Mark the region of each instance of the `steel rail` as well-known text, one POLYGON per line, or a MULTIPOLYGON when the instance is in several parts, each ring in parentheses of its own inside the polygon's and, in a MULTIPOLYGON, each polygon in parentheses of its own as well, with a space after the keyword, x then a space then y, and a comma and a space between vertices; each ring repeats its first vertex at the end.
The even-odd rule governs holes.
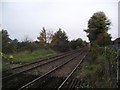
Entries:
POLYGON ((76 66, 66 78, 58 88, 57 90, 60 90, 67 81, 72 75, 78 67, 83 61, 87 54, 85 55, 84 55, 82 59, 80 61, 76 66))
POLYGON ((12 71, 17 69, 21 69, 21 68, 29 66, 33 64, 39 63, 43 61, 56 58, 69 53, 74 52, 76 51, 69 51, 55 56, 44 58, 46 59, 42 59, 38 58, 40 59, 36 61, 31 63, 27 63, 23 65, 11 68, 12 69, 8 69, 4 71, 2 71, 3 76, 3 78, 5 74, 9 73, 9 71, 12 71))
POLYGON ((26 84, 18 89, 18 90, 22 90, 30 87, 30 86, 34 85, 34 83, 41 79, 49 74, 50 74, 63 66, 71 61, 79 56, 80 55, 77 55, 75 56, 64 63, 59 65, 60 66, 58 66, 54 68, 48 72, 37 78, 26 84))
POLYGON ((61 56, 54 59, 53 57, 53 60, 49 61, 39 65, 39 64, 36 66, 30 68, 26 70, 21 71, 10 75, 3 78, 1 79, 4 81, 15 76, 16 75, 20 75, 18 74, 23 73, 29 71, 38 67, 40 67, 47 64, 55 61, 60 59, 71 55, 77 52, 72 52, 66 55, 61 56))

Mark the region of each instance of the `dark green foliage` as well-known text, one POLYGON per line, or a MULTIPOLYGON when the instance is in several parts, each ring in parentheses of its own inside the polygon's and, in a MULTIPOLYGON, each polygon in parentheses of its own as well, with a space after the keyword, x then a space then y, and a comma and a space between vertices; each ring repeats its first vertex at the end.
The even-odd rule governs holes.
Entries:
POLYGON ((14 47, 11 41, 12 41, 9 37, 7 30, 2 30, 0 33, 2 33, 2 52, 5 53, 9 53, 13 52, 14 47))
POLYGON ((2 33, 2 52, 4 52, 4 53, 8 51, 6 50, 8 47, 8 43, 9 45, 10 40, 7 30, 2 30, 0 33, 2 33))
POLYGON ((29 49, 30 43, 31 42, 21 41, 23 42, 19 42, 18 45, 18 51, 23 51, 29 49))
POLYGON ((71 48, 70 47, 73 49, 76 49, 78 47, 83 47, 85 44, 81 38, 76 39, 75 42, 73 39, 70 43, 67 36, 64 30, 63 32, 60 27, 59 30, 53 35, 51 31, 46 31, 44 27, 43 28, 42 32, 41 32, 39 37, 37 39, 40 41, 30 41, 28 38, 28 36, 22 41, 21 42, 16 39, 13 40, 9 38, 9 36, 7 30, 3 30, 0 32, 4 35, 2 35, 3 43, 2 41, 3 45, 2 43, 3 51, 3 53, 17 53, 22 51, 29 50, 31 52, 35 51, 34 50, 42 48, 47 49, 51 48, 62 52, 67 51, 71 48))
POLYGON ((70 45, 70 46, 72 49, 76 49, 78 47, 83 47, 84 45, 84 43, 82 39, 80 38, 79 38, 75 40, 71 40, 70 45))
POLYGON ((106 59, 107 59, 109 63, 110 75, 112 77, 116 77, 115 75, 116 73, 116 68, 117 68, 116 64, 117 66, 116 61, 117 54, 114 49, 110 48, 107 47, 106 50, 106 59))
POLYGON ((21 41, 23 42, 18 42, 17 47, 18 47, 17 50, 18 52, 28 50, 31 52, 32 52, 37 49, 40 49, 41 48, 38 42, 33 42, 21 41))
POLYGON ((31 52, 35 49, 39 47, 37 45, 39 44, 32 42, 31 42, 28 40, 20 42, 19 43, 17 39, 15 39, 13 40, 9 38, 9 36, 7 30, 2 30, 0 33, 2 33, 2 52, 5 53, 15 53, 21 51, 28 50, 32 51, 31 52))
POLYGON ((103 13, 105 12, 97 12, 95 13, 94 13, 92 17, 89 19, 88 24, 88 29, 87 30, 83 30, 88 34, 87 36, 89 39, 92 45, 92 43, 94 43, 99 44, 97 45, 104 46, 110 44, 111 40, 111 35, 106 32, 110 29, 109 28, 111 23, 110 20, 108 20, 105 14, 103 13))
POLYGON ((70 43, 70 47, 73 49, 76 49, 77 47, 77 45, 76 40, 72 40, 70 43))
POLYGON ((31 42, 29 45, 29 49, 27 49, 31 51, 29 52, 32 52, 40 48, 39 44, 34 42, 31 42))
POLYGON ((59 29, 53 36, 53 38, 51 42, 51 47, 55 49, 56 50, 64 52, 65 51, 69 50, 69 43, 68 38, 65 32, 61 30, 61 28, 59 28, 59 29))
POLYGON ((99 47, 99 45, 93 44, 93 48, 92 46, 89 53, 88 52, 88 57, 86 59, 83 63, 84 64, 80 72, 79 71, 80 75, 80 78, 83 79, 84 79, 89 82, 92 87, 95 88, 116 88, 116 54, 115 50, 112 49, 108 47, 106 47, 106 54, 105 52, 105 48, 103 47, 99 47), (108 67, 107 64, 105 62, 109 63, 108 64, 108 67), (107 67, 109 69, 106 69, 106 65, 107 67))
POLYGON ((69 48, 69 43, 66 41, 62 42, 64 41, 60 41, 56 44, 55 49, 62 52, 63 52, 68 50, 69 48))
POLYGON ((111 35, 107 33, 102 33, 98 35, 96 41, 97 44, 101 46, 105 46, 110 44, 111 42, 111 35))
POLYGON ((18 40, 16 39, 12 40, 11 41, 11 47, 13 52, 17 52, 18 48, 18 40))

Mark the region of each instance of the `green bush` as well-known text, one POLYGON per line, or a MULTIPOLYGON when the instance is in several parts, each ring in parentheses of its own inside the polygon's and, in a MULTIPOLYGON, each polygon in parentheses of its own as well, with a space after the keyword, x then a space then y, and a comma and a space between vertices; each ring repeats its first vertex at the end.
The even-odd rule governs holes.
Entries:
POLYGON ((99 88, 107 88, 116 87, 116 55, 117 55, 115 51, 115 50, 112 49, 108 47, 106 47, 106 54, 105 51, 105 47, 100 47, 96 45, 95 45, 91 47, 90 50, 90 54, 89 56, 90 60, 88 61, 88 65, 82 68, 81 77, 82 78, 88 81, 91 85, 91 86, 99 88), (106 63, 106 59, 109 64, 109 68, 108 66, 109 70, 110 76, 108 76, 107 75, 108 74, 104 72, 106 72, 105 69, 106 71, 105 67, 106 65, 105 61, 106 63), (107 77, 106 79, 106 75, 107 76, 107 77))

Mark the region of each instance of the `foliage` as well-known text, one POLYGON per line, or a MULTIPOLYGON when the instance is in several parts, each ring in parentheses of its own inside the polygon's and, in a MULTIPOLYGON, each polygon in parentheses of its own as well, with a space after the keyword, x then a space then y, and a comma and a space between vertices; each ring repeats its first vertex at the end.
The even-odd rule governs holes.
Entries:
POLYGON ((116 86, 116 53, 114 49, 107 47, 106 48, 106 54, 105 51, 105 47, 99 47, 99 45, 95 44, 93 44, 94 46, 90 48, 90 51, 88 55, 83 63, 82 69, 79 71, 80 77, 81 79, 85 80, 89 83, 91 87, 98 88, 115 88, 116 86), (106 73, 106 63, 105 62, 107 61, 109 65, 107 68, 109 68, 109 71, 107 71, 109 73, 106 73), (110 75, 107 74, 110 73, 110 75))
POLYGON ((2 30, 0 33, 2 33, 2 40, 3 38, 2 43, 2 52, 6 53, 7 49, 8 49, 8 45, 10 41, 10 40, 7 30, 2 30))
POLYGON ((47 31, 43 26, 43 30, 40 32, 40 36, 36 38, 39 40, 37 41, 32 41, 27 37, 29 36, 25 36, 24 40, 23 41, 19 41, 16 39, 13 40, 9 38, 9 36, 7 30, 2 30, 1 34, 2 32, 3 36, 2 34, 3 47, 2 50, 3 48, 3 53, 15 53, 23 51, 28 50, 31 52, 32 52, 37 49, 43 48, 47 49, 51 48, 55 50, 65 52, 63 51, 67 51, 71 48, 70 47, 73 49, 76 49, 78 47, 82 47, 87 43, 84 41, 80 38, 79 38, 74 41, 73 39, 70 43, 67 36, 64 30, 63 32, 60 27, 59 30, 53 34, 53 32, 51 31, 47 31))
POLYGON ((103 13, 105 12, 98 12, 94 13, 92 17, 89 19, 88 24, 88 29, 87 30, 83 30, 88 34, 87 36, 89 39, 91 43, 92 45, 92 43, 96 43, 101 46, 104 46, 110 44, 111 38, 110 34, 107 33, 108 29, 109 30, 111 22, 109 21, 111 20, 108 20, 105 14, 103 13))
POLYGON ((84 45, 84 43, 82 39, 80 38, 79 38, 75 40, 71 40, 70 45, 70 46, 72 49, 76 49, 78 47, 83 47, 84 45))
POLYGON ((28 51, 29 49, 30 51, 31 52, 32 52, 40 48, 39 44, 34 42, 31 42, 29 45, 28 51))
MULTIPOLYGON (((28 50, 13 54, 8 54, 4 54, 4 57, 6 57, 6 59, 4 59, 10 61, 14 63, 19 63, 17 64, 22 63, 33 62, 41 58, 44 58, 52 56, 57 54, 57 52, 56 52, 51 49, 45 50, 47 49, 41 49, 37 50, 34 50, 32 53, 29 51, 28 50), (11 60, 10 57, 12 55, 13 57, 11 60)), ((3 60, 3 61, 4 61, 5 60, 3 60)))
POLYGON ((65 32, 61 30, 61 28, 59 28, 59 29, 55 34, 54 32, 53 38, 51 42, 51 47, 55 49, 55 50, 62 51, 67 51, 69 48, 69 43, 68 38, 65 32))
POLYGON ((40 35, 37 39, 39 40, 41 46, 46 46, 46 41, 47 43, 46 38, 46 31, 44 27, 43 26, 43 30, 41 31, 40 35))
POLYGON ((106 33, 102 33, 98 35, 96 41, 97 44, 101 46, 105 46, 110 44, 111 40, 111 38, 110 34, 106 33))
POLYGON ((9 37, 7 30, 2 29, 2 31, 0 31, 1 34, 2 32, 2 52, 5 53, 9 53, 13 52, 16 48, 11 41, 12 41, 9 37))
POLYGON ((32 52, 34 50, 38 48, 39 48, 38 45, 38 43, 32 42, 29 40, 28 40, 27 36, 24 41, 20 42, 16 39, 13 40, 9 38, 9 36, 7 30, 3 30, 0 32, 2 35, 2 52, 5 53, 16 53, 20 51, 29 50, 32 52))
POLYGON ((70 46, 72 49, 76 49, 77 48, 77 44, 76 40, 71 40, 70 45, 70 46))
POLYGON ((29 46, 30 42, 26 41, 21 41, 23 42, 18 42, 18 52, 23 51, 29 49, 29 46))
POLYGON ((46 31, 44 27, 43 26, 43 30, 40 32, 40 36, 36 38, 38 39, 40 44, 42 47, 46 47, 49 43, 51 43, 52 38, 53 36, 52 31, 46 31))
POLYGON ((34 62, 41 59, 42 58, 49 58, 58 54, 58 52, 56 52, 51 49, 45 50, 47 49, 37 49, 39 50, 34 50, 31 54, 31 52, 26 50, 26 51, 19 52, 14 54, 3 54, 3 56, 1 56, 5 58, 2 58, 2 66, 2 70, 7 70, 13 67, 14 67, 18 66, 22 64, 34 62), (13 58, 12 59, 10 58, 12 55, 13 58))
POLYGON ((116 75, 115 76, 117 67, 116 63, 116 60, 117 54, 114 49, 107 47, 106 50, 106 59, 108 60, 109 64, 110 73, 110 77, 115 77, 116 75))

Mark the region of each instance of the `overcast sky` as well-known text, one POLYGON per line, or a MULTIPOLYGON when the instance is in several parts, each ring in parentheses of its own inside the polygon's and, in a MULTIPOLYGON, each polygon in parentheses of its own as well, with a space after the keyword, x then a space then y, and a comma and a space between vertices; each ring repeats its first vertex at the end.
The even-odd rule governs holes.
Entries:
POLYGON ((58 31, 59 28, 62 28, 67 34, 69 38, 69 40, 80 38, 81 38, 84 40, 88 41, 88 38, 86 37, 86 33, 82 30, 87 29, 87 25, 88 21, 93 14, 98 11, 103 11, 106 15, 111 21, 112 22, 110 31, 109 32, 111 35, 113 40, 117 38, 118 36, 118 1, 120 0, 88 0, 90 1, 86 0, 38 0, 40 1, 34 0, 3 0, 2 3, 2 28, 6 29, 12 39, 16 38, 19 40, 23 40, 25 36, 30 36, 28 37, 32 40, 37 40, 37 36, 38 37, 40 32, 42 29, 42 27, 44 27, 48 30, 52 30, 53 32, 58 31))

